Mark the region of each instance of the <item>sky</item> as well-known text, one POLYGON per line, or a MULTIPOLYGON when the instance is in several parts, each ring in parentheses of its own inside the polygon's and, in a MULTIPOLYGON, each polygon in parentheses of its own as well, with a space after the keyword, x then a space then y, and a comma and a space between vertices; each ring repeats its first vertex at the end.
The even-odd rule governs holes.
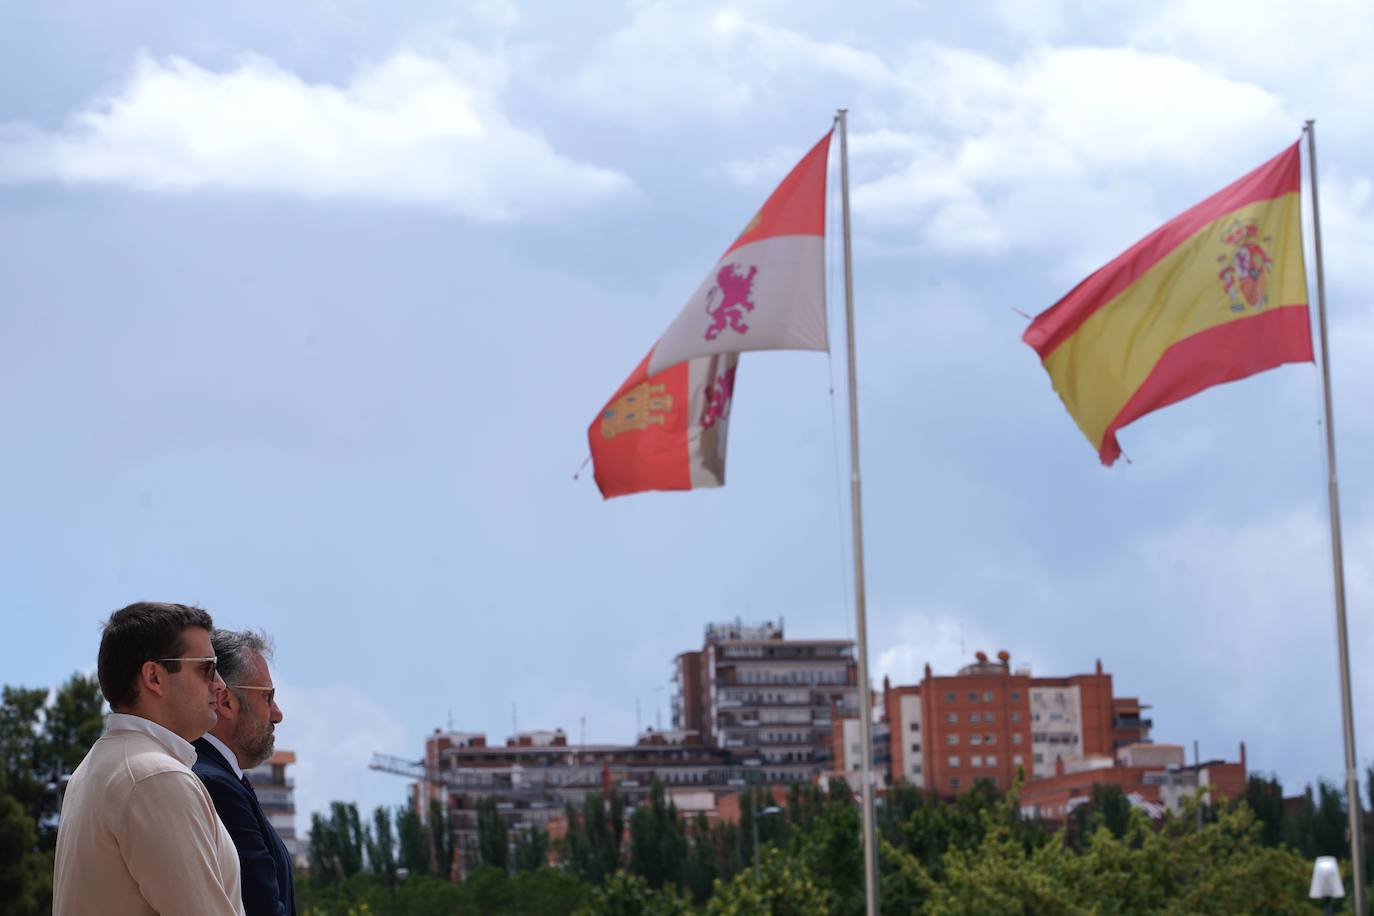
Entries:
MULTIPOLYGON (((101 620, 135 599, 199 603, 223 626, 263 628, 275 638, 281 746, 297 752, 298 826, 333 799, 400 804, 405 780, 366 768, 374 751, 417 760, 436 726, 488 734, 561 726, 575 740, 622 743, 669 715, 673 656, 699 646, 709 621, 783 619, 791 637, 853 637, 844 353, 747 353, 736 380, 727 487, 603 501, 582 464, 588 425, 790 166, 849 109, 859 414, 871 673, 903 685, 1001 649, 1042 676, 1089 672, 1099 658, 1121 694, 1150 703, 1155 737, 1233 760, 1245 741, 1251 769, 1277 775, 1290 792, 1344 770, 1319 380, 1313 365, 1289 366, 1213 390, 1131 424, 1120 437, 1129 461, 1102 468, 1020 336, 1028 319, 1147 232, 1298 140, 1304 119, 1315 118, 1360 765, 1374 759, 1374 466, 1374 293, 1374 107, 1374 12, 1360 2, 1255 0, 1238 16, 1204 3, 983 2, 781 3, 268 2, 257 0, 191 11, 183 4, 15 0, 0 6, 0 606, 0 683, 50 687, 94 664, 101 620)), ((828 267, 834 343, 841 344, 839 244, 833 222, 828 267)))

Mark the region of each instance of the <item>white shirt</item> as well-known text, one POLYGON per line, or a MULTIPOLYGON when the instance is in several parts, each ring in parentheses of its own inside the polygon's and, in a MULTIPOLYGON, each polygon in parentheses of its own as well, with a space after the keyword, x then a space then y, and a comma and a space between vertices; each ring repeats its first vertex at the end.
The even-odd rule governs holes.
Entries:
POLYGON ((149 719, 137 715, 120 713, 111 713, 106 722, 106 733, 117 730, 131 730, 144 733, 154 738, 186 766, 190 767, 196 762, 198 755, 193 745, 180 736, 163 726, 149 719))
POLYGON ((244 772, 237 760, 236 756, 222 741, 212 734, 208 732, 201 736, 214 747, 224 758, 234 772, 236 777, 241 781, 243 777, 244 772))

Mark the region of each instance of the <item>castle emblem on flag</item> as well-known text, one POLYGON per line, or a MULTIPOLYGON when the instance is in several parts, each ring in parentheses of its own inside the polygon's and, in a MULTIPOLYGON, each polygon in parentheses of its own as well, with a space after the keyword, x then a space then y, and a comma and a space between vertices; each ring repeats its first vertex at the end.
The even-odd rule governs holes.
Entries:
POLYGON ((664 384, 651 384, 646 381, 633 388, 604 410, 601 419, 601 435, 608 440, 621 433, 646 429, 650 425, 665 425, 664 413, 672 408, 673 402, 672 396, 664 393, 666 388, 664 384))
POLYGON ((746 335, 750 328, 744 320, 744 312, 755 310, 755 304, 751 299, 754 279, 757 274, 757 267, 750 266, 747 274, 742 274, 735 264, 725 264, 717 274, 716 283, 708 293, 706 299, 706 311, 712 319, 712 323, 705 331, 704 339, 709 342, 715 340, 726 328, 746 335))
POLYGON ((717 378, 715 382, 706 392, 707 402, 700 421, 700 426, 704 429, 710 429, 718 422, 724 418, 728 410, 733 391, 734 380, 737 367, 732 367, 717 378))
POLYGON ((1228 252, 1217 256, 1217 262, 1223 266, 1218 275, 1229 299, 1231 312, 1242 312, 1246 306, 1259 307, 1267 304, 1267 274, 1272 270, 1273 262, 1260 241, 1273 245, 1270 236, 1260 238, 1258 222, 1252 220, 1243 223, 1238 220, 1228 229, 1222 241, 1232 249, 1228 252))

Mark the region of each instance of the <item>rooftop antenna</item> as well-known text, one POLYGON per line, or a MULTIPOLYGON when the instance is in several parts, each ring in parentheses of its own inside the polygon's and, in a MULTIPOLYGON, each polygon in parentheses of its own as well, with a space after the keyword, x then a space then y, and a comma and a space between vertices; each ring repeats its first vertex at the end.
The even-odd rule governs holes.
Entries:
POLYGON ((580 744, 585 747, 586 744, 586 718, 584 714, 580 718, 580 744))
POLYGON ((661 685, 653 688, 656 695, 655 722, 655 731, 662 731, 661 716, 661 702, 662 694, 665 687, 661 685))
POLYGON ((640 697, 636 697, 635 702, 636 728, 636 735, 642 734, 641 707, 640 697))
POLYGON ((454 730, 454 726, 452 713, 451 706, 448 710, 448 718, 447 723, 448 731, 451 732, 454 730))

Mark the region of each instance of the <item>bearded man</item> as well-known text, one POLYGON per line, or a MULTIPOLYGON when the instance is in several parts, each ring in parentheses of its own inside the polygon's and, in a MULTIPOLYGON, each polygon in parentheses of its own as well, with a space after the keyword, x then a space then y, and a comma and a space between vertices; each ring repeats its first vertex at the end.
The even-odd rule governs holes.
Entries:
POLYGON ((295 907, 291 855, 263 811, 246 772, 271 758, 275 742, 274 727, 283 719, 267 662, 271 654, 271 642, 261 633, 215 629, 211 639, 225 687, 219 692, 216 725, 194 744, 199 756, 192 770, 204 784, 238 852, 242 879, 242 899, 246 916, 295 916, 295 907))

